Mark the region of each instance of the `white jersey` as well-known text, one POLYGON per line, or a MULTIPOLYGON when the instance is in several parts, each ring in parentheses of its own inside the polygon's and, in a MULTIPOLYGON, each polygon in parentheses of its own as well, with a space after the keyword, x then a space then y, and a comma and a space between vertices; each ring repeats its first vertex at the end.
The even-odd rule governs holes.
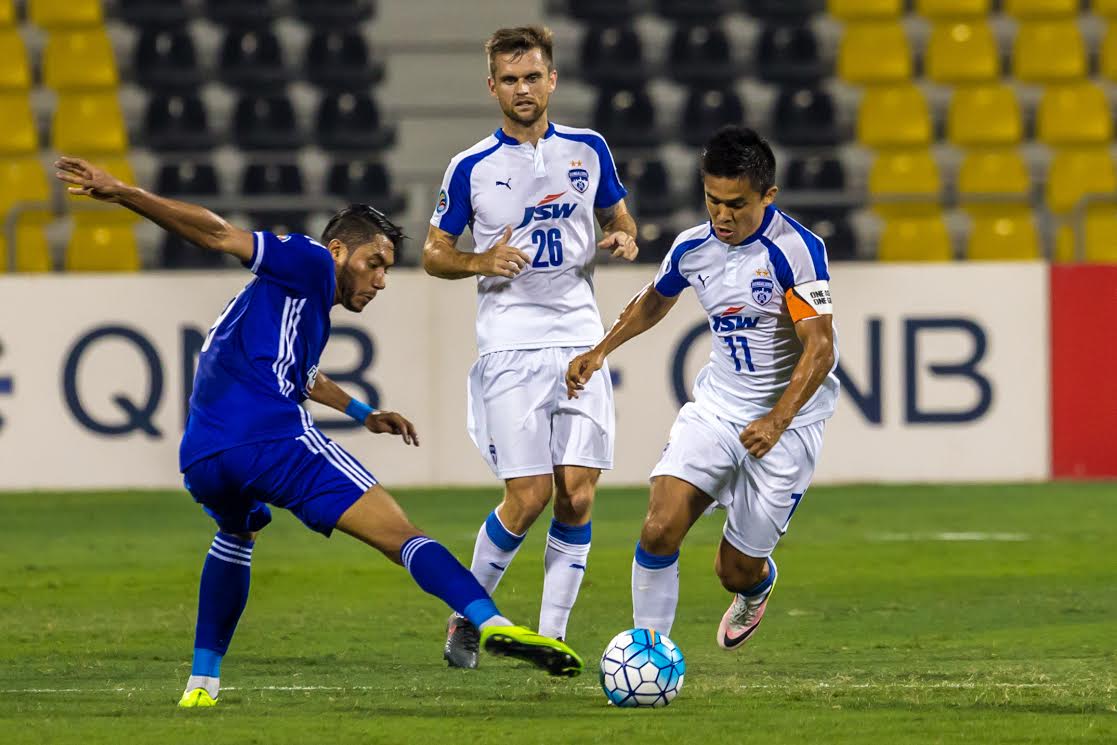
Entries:
MULTIPOLYGON (((796 321, 816 315, 832 314, 827 257, 822 240, 772 205, 768 207, 758 230, 736 246, 718 240, 709 222, 679 234, 655 279, 655 289, 666 297, 678 296, 688 285, 693 287, 710 320, 713 341, 709 363, 698 373, 693 390, 696 405, 717 416, 742 425, 768 414, 786 388, 803 349, 793 326, 796 321)), ((832 416, 840 385, 832 369, 811 399, 799 411, 789 426, 800 427, 832 416)))
POLYGON ((430 224, 457 237, 468 226, 472 231, 475 252, 484 252, 499 241, 507 225, 513 228, 510 244, 525 252, 531 260, 516 278, 478 277, 477 339, 480 355, 507 350, 594 345, 604 334, 593 292, 592 275, 596 251, 593 209, 611 207, 626 195, 605 140, 594 131, 551 124, 536 146, 516 141, 500 130, 454 157, 448 166, 430 224))

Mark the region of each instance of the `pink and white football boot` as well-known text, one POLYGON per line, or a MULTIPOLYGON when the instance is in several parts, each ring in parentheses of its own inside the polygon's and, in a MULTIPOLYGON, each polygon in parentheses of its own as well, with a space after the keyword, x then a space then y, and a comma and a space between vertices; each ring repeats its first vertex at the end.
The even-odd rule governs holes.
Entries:
POLYGON ((772 582, 763 594, 750 597, 735 594, 733 601, 723 616, 717 634, 717 645, 728 652, 741 648, 757 629, 764 616, 767 603, 774 589, 778 575, 775 562, 769 557, 769 575, 772 582))

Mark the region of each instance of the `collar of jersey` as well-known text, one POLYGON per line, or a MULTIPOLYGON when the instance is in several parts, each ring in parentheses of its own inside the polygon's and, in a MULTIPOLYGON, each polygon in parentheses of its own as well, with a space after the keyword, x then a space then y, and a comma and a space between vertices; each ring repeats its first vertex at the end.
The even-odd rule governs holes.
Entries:
MULTIPOLYGON (((503 128, 498 128, 494 133, 494 137, 500 142, 505 145, 514 146, 519 146, 527 143, 522 143, 503 132, 503 128)), ((550 138, 555 132, 555 127, 553 123, 549 123, 548 127, 542 139, 550 138)))
MULTIPOLYGON (((757 230, 740 242, 736 244, 725 244, 735 247, 743 246, 758 239, 768 228, 777 209, 774 205, 770 205, 765 208, 765 213, 761 223, 757 230)), ((718 238, 711 220, 710 225, 710 237, 720 241, 718 238)))

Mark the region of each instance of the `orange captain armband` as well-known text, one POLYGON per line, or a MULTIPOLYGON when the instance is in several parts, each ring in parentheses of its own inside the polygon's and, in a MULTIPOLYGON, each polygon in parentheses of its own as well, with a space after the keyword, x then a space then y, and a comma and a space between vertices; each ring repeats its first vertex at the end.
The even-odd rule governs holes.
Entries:
POLYGON ((797 285, 787 290, 785 296, 787 307, 794 322, 813 317, 833 314, 832 300, 827 280, 816 280, 797 285))

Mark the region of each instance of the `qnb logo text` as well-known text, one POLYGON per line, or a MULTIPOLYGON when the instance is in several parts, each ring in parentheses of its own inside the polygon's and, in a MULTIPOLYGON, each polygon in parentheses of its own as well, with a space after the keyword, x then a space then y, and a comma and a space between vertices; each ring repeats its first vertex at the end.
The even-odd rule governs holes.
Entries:
POLYGON ((566 193, 561 192, 544 197, 536 205, 525 208, 522 221, 516 227, 517 229, 525 227, 534 221, 561 219, 569 218, 575 211, 578 203, 560 203, 556 201, 566 193))

